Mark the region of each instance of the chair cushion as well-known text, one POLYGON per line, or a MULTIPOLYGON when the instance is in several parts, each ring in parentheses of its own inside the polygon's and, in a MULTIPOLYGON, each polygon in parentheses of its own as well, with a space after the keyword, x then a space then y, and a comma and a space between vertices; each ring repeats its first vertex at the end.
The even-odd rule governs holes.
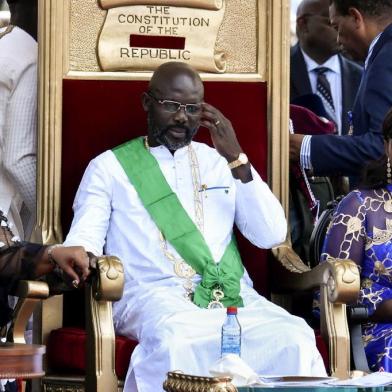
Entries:
MULTIPOLYGON (((56 330, 52 330, 49 337, 47 347, 47 357, 51 367, 51 371, 55 371, 61 373, 70 373, 85 374, 86 357, 85 355, 86 339, 87 335, 85 330, 79 328, 65 327, 56 330)), ((138 342, 122 336, 116 336, 115 357, 115 370, 119 379, 124 379, 127 372, 131 355, 138 342)))

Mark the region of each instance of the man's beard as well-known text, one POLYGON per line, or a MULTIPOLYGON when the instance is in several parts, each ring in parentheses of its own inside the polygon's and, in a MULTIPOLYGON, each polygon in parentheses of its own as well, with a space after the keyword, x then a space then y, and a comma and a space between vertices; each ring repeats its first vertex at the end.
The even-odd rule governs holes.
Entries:
POLYGON ((175 125, 175 128, 182 128, 185 132, 185 138, 181 141, 176 142, 171 140, 167 137, 167 134, 171 127, 171 126, 160 128, 156 127, 151 115, 148 115, 148 132, 160 145, 164 145, 171 151, 175 151, 185 146, 189 145, 197 131, 198 127, 192 129, 184 125, 175 125))

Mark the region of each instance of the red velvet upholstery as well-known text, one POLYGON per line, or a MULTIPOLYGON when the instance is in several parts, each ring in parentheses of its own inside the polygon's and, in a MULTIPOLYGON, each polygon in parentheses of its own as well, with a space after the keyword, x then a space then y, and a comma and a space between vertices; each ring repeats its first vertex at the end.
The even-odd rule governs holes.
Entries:
MULTIPOLYGON (((72 217, 71 209, 74 196, 84 170, 90 160, 100 153, 132 138, 146 133, 146 115, 143 111, 140 99, 142 92, 146 90, 147 82, 137 81, 98 81, 64 80, 63 87, 62 195, 62 219, 64 233, 67 233, 72 217)), ((232 122, 241 145, 260 174, 265 180, 267 168, 267 123, 266 118, 267 96, 267 84, 259 82, 240 83, 232 82, 205 82, 205 100, 219 108, 232 122)), ((84 351, 86 335, 83 330, 72 328, 63 328, 52 332, 48 344, 48 357, 51 368, 58 371, 83 372, 85 361, 84 351)), ((254 281, 255 288, 267 298, 270 293, 267 257, 268 253, 255 247, 240 237, 239 244, 244 263, 254 281)), ((119 337, 116 342, 116 371, 118 376, 124 377, 129 363, 129 357, 135 343, 119 337)), ((82 302, 72 299, 69 305, 65 304, 65 325, 75 325, 75 306, 82 302)), ((207 129, 200 129, 196 140, 211 143, 207 129)), ((78 313, 83 313, 82 306, 78 313)))
POLYGON ((328 368, 329 370, 329 355, 328 348, 325 342, 320 334, 320 331, 316 330, 318 331, 315 331, 316 343, 316 345, 323 359, 324 364, 327 370, 328 368))
MULTIPOLYGON (((85 355, 86 333, 83 329, 67 327, 51 331, 48 341, 47 352, 47 358, 52 370, 61 373, 84 374, 86 365, 85 355)), ((116 336, 115 351, 115 367, 116 373, 119 378, 125 378, 128 369, 130 356, 137 343, 134 341, 122 336, 116 336)))

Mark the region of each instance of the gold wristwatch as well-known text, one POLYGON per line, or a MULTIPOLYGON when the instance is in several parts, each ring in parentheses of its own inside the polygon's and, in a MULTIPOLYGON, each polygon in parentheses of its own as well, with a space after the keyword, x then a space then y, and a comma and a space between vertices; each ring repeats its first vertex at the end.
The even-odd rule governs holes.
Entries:
POLYGON ((247 164, 249 161, 247 155, 244 153, 240 153, 237 159, 229 163, 228 162, 228 166, 231 170, 240 166, 243 165, 247 164))

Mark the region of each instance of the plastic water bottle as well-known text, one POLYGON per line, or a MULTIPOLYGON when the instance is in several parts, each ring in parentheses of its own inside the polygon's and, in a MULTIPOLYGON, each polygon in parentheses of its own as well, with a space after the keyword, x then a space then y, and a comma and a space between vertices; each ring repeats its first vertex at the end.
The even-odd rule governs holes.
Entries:
POLYGON ((237 307, 227 307, 227 316, 225 321, 222 327, 221 334, 221 356, 229 354, 236 354, 240 357, 241 351, 241 327, 238 321, 237 316, 237 307))

